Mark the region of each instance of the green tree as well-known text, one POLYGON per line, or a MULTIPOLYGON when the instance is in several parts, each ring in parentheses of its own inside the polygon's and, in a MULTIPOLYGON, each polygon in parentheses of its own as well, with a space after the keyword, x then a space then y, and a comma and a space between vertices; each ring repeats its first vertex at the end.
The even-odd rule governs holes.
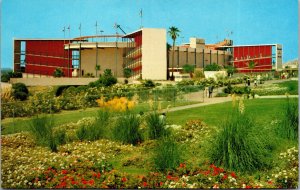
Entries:
POLYGON ((174 80, 174 76, 173 72, 174 68, 174 56, 175 46, 175 42, 177 38, 178 37, 179 37, 180 30, 176 27, 172 26, 171 28, 170 26, 168 33, 172 39, 173 40, 173 44, 172 49, 173 49, 172 54, 172 71, 171 80, 174 80))
POLYGON ((191 78, 192 78, 192 73, 194 70, 194 66, 193 65, 185 64, 184 66, 183 64, 183 68, 182 66, 184 73, 189 73, 191 78))

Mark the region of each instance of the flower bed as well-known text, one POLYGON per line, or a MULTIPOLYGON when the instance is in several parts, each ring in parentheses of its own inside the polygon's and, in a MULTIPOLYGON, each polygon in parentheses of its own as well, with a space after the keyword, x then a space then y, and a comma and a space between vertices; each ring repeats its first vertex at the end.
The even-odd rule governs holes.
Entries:
MULTIPOLYGON (((155 172, 150 171, 145 175, 133 175, 115 170, 108 160, 120 154, 126 154, 137 151, 137 147, 129 145, 125 145, 107 140, 100 140, 92 142, 75 142, 69 143, 60 147, 59 152, 54 153, 45 148, 36 146, 29 135, 20 133, 18 134, 2 136, 2 187, 7 188, 295 188, 298 184, 297 180, 298 172, 298 150, 294 147, 289 149, 285 152, 280 153, 279 158, 282 164, 273 170, 264 172, 259 178, 227 170, 209 163, 200 165, 200 167, 191 166, 186 163, 181 163, 176 170, 165 173, 155 172)), ((201 128, 205 127, 200 121, 192 121, 184 128, 201 128)))

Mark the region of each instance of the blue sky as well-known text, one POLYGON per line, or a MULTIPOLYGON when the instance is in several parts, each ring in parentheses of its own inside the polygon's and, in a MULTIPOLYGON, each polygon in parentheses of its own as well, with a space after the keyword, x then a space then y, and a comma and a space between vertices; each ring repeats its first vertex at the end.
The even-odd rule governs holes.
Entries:
MULTIPOLYGON (((143 10, 143 26, 150 28, 168 28, 171 26, 175 26, 181 30, 177 43, 188 42, 190 37, 195 37, 204 38, 208 44, 223 40, 231 30, 233 34, 229 36, 233 41, 235 45, 262 44, 278 43, 283 45, 283 62, 293 59, 298 58, 298 0, 2 0, 1 5, 1 60, 2 68, 8 67, 12 68, 12 62, 13 52, 12 48, 13 38, 64 38, 62 30, 64 26, 71 25, 70 37, 79 37, 79 25, 81 22, 82 30, 82 35, 94 35, 96 30, 95 26, 96 20, 98 23, 98 30, 104 30, 103 34, 115 34, 114 23, 118 23, 128 33, 139 29, 141 21, 139 15, 140 8, 143 10)), ((69 37, 68 32, 65 37, 69 37)), ((171 43, 170 37, 168 40, 171 43)))

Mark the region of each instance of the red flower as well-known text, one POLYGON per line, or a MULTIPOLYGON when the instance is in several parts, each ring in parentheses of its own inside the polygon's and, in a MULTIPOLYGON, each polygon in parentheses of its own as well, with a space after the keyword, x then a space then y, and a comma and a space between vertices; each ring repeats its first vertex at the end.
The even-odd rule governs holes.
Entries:
POLYGON ((172 176, 170 174, 169 176, 168 174, 167 179, 172 180, 172 176))
POLYGON ((231 172, 231 176, 234 178, 236 178, 236 174, 233 172, 231 172))
POLYGON ((87 181, 83 178, 82 177, 82 182, 83 184, 87 184, 89 182, 87 181))
POLYGON ((91 186, 94 185, 94 179, 89 180, 88 182, 91 186))
POLYGON ((270 181, 268 181, 268 184, 272 184, 273 183, 270 179, 270 181))
POLYGON ((73 185, 77 185, 79 183, 76 181, 71 181, 72 186, 73 185))
POLYGON ((227 174, 226 176, 225 174, 222 179, 225 180, 228 178, 227 174))
POLYGON ((246 189, 251 189, 252 187, 248 185, 247 184, 246 189))
POLYGON ((164 183, 162 182, 158 183, 160 184, 160 187, 162 187, 164 183))
POLYGON ((185 168, 186 166, 186 164, 182 163, 181 162, 179 167, 181 168, 185 168))
POLYGON ((127 178, 126 177, 122 177, 122 180, 121 178, 122 182, 126 182, 127 180, 127 178))
POLYGON ((143 187, 146 187, 148 185, 147 182, 143 182, 143 187))
POLYGON ((62 170, 61 174, 62 173, 63 174, 67 174, 69 172, 66 170, 62 170))
POLYGON ((203 174, 206 175, 210 174, 210 170, 206 170, 208 171, 204 171, 203 174))
POLYGON ((64 181, 59 184, 59 188, 63 188, 66 187, 66 182, 64 181))
POLYGON ((101 176, 101 173, 99 171, 97 174, 97 175, 98 180, 101 176))

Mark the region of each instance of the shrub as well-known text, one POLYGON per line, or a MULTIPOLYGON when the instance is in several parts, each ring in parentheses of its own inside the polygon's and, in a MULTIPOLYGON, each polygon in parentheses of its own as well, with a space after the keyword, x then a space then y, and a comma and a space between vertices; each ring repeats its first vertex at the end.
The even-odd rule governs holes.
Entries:
POLYGON ((146 80, 142 82, 142 85, 145 87, 150 88, 155 87, 155 83, 151 80, 146 80))
POLYGON ((99 80, 100 84, 101 84, 106 87, 110 86, 117 83, 117 77, 116 79, 113 75, 112 77, 112 73, 110 69, 106 69, 104 72, 103 76, 100 76, 99 80))
POLYGON ((106 71, 105 69, 103 75, 100 75, 99 79, 98 80, 94 82, 90 82, 88 86, 91 87, 108 87, 113 85, 117 83, 117 78, 113 76, 111 71, 110 69, 106 69, 106 71))
POLYGON ((133 73, 132 69, 128 68, 125 68, 123 71, 124 77, 127 78, 131 77, 133 73))
POLYGON ((160 139, 157 143, 157 145, 154 149, 153 159, 155 168, 160 171, 163 171, 172 170, 176 169, 181 162, 182 160, 181 156, 182 154, 180 150, 180 148, 176 141, 170 136, 169 137, 165 137, 160 139))
POLYGON ((277 129, 277 134, 281 137, 293 140, 297 140, 298 138, 298 123, 299 117, 298 104, 297 99, 295 100, 290 100, 288 97, 284 106, 283 113, 282 121, 280 122, 279 123, 277 129))
POLYGON ((126 111, 131 109, 135 106, 135 102, 133 101, 128 100, 126 97, 122 97, 118 98, 119 97, 114 97, 112 100, 106 101, 105 100, 102 96, 101 98, 96 100, 96 101, 100 107, 106 108, 112 111, 119 111, 117 112, 126 111))
POLYGON ((63 77, 64 75, 64 73, 62 69, 60 68, 56 68, 54 72, 53 71, 53 76, 56 77, 63 77))
POLYGON ((194 73, 194 78, 201 79, 201 78, 205 78, 205 76, 203 72, 204 71, 195 70, 194 73))
POLYGON ((207 65, 206 65, 204 69, 206 71, 219 71, 221 68, 222 67, 215 63, 207 65))
POLYGON ((266 150, 261 137, 256 134, 254 129, 255 125, 253 119, 247 116, 244 112, 244 108, 242 102, 240 102, 240 107, 239 112, 237 109, 233 111, 233 115, 223 124, 221 131, 214 136, 213 141, 209 150, 209 155, 210 159, 214 164, 218 165, 222 165, 226 168, 231 170, 243 172, 251 172, 259 170, 264 168, 268 166, 266 158, 268 158, 267 150, 266 150))
POLYGON ((116 140, 126 144, 131 144, 135 145, 141 142, 142 138, 141 133, 139 129, 140 121, 138 117, 134 114, 129 113, 125 113, 125 115, 118 118, 118 119, 114 128, 113 129, 113 138, 116 140))
POLYGON ((66 89, 70 87, 70 85, 61 85, 63 86, 59 86, 55 88, 54 93, 57 98, 59 96, 62 95, 63 91, 66 89))
POLYGON ((165 135, 166 135, 166 131, 165 127, 166 123, 165 119, 160 117, 160 115, 156 112, 151 112, 146 118, 146 122, 148 129, 148 135, 149 139, 156 139, 161 137, 165 135))
POLYGON ((157 93, 155 94, 158 95, 155 99, 158 97, 159 97, 163 100, 168 101, 175 101, 178 93, 177 94, 177 89, 172 86, 171 87, 167 87, 157 90, 153 90, 153 93, 157 93))
POLYGON ((20 72, 15 72, 9 71, 11 72, 2 72, 1 77, 1 82, 9 82, 10 78, 22 78, 22 73, 20 72))
POLYGON ((36 93, 32 96, 30 96, 28 104, 29 104, 28 107, 30 107, 30 112, 31 110, 32 115, 38 113, 54 113, 60 111, 61 107, 59 103, 59 99, 56 97, 52 91, 48 91, 44 92, 40 92, 36 93))
POLYGON ((226 93, 221 92, 219 93, 218 93, 214 96, 217 97, 227 97, 229 95, 226 93))
POLYGON ((29 95, 29 92, 25 84, 21 83, 16 83, 12 85, 12 90, 13 88, 12 94, 14 98, 22 101, 27 99, 29 95))

